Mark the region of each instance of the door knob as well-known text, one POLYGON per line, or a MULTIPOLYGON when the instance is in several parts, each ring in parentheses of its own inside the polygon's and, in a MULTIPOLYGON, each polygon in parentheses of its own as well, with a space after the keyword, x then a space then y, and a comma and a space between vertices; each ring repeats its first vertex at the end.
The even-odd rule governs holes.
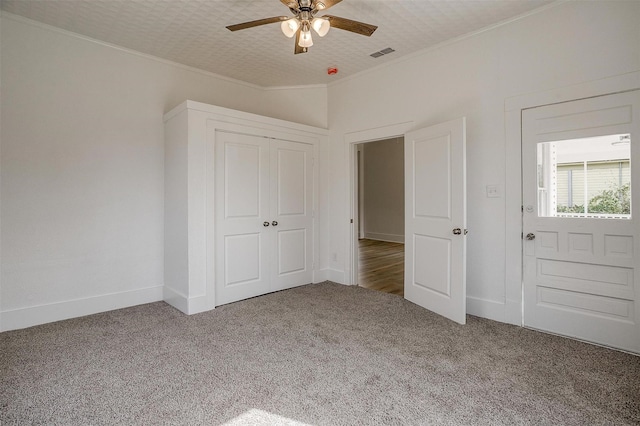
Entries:
POLYGON ((453 230, 453 234, 456 235, 461 235, 462 233, 462 232, 461 228, 454 228, 453 230))
POLYGON ((526 239, 529 240, 534 240, 535 238, 535 234, 531 233, 529 233, 526 235, 526 239))
POLYGON ((275 226, 279 225, 278 224, 278 222, 276 221, 272 221, 272 225, 275 226))
POLYGON ((264 227, 268 227, 269 226, 269 222, 268 221, 264 221, 263 224, 264 227))

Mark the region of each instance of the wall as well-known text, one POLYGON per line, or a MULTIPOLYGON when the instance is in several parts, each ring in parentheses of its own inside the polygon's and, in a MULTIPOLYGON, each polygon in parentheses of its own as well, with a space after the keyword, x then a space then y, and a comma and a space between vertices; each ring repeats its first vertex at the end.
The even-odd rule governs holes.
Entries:
MULTIPOLYGON (((260 102, 257 106, 257 113, 265 116, 282 119, 290 121, 327 129, 327 114, 328 92, 326 86, 300 86, 298 87, 285 87, 267 88, 262 91, 261 95, 260 102)), ((246 109, 242 111, 253 112, 246 109)))
POLYGON ((404 138, 395 138, 388 140, 372 142, 363 144, 364 173, 364 216, 365 238, 404 243, 404 138))
POLYGON ((413 56, 329 85, 330 171, 330 259, 334 278, 346 282, 349 275, 349 190, 348 161, 345 157, 345 134, 409 122, 416 129, 463 116, 467 116, 467 162, 468 238, 467 275, 468 313, 505 320, 506 235, 520 235, 520 228, 505 229, 505 212, 507 208, 504 197, 506 164, 521 160, 505 156, 505 99, 522 94, 569 86, 640 70, 640 2, 563 2, 521 19, 413 56), (487 198, 486 185, 497 185, 501 197, 487 198))
POLYGON ((321 268, 330 267, 332 279, 346 282, 350 219, 348 161, 344 139, 347 133, 407 122, 418 128, 466 115, 467 119, 468 197, 468 289, 470 313, 501 319, 505 299, 505 239, 520 228, 505 229, 505 198, 486 198, 486 185, 496 185, 504 191, 506 165, 521 160, 505 156, 505 98, 573 85, 640 70, 640 2, 565 2, 527 17, 331 84, 327 90, 321 87, 262 89, 100 44, 3 13, 0 28, 1 119, 0 124, 0 252, 0 307, 3 329, 10 321, 34 318, 34 314, 56 319, 161 297, 163 224, 163 112, 188 99, 331 129, 330 147, 320 152, 321 184, 319 189, 321 268), (301 102, 312 97, 316 102, 301 102))
POLYGON ((163 113, 187 99, 317 126, 326 126, 326 88, 285 88, 270 91, 99 43, 14 16, 3 12, 1 28, 2 119, 1 124, 1 265, 0 309, 3 329, 14 328, 161 299, 163 280, 163 228, 164 180, 163 113), (310 105, 294 103, 303 96, 313 96, 317 101, 310 105))

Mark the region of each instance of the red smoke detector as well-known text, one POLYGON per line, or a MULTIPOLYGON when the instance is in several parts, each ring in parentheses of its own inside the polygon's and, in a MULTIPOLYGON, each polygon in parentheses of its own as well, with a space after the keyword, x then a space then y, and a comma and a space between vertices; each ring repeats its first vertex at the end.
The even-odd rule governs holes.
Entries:
POLYGON ((338 73, 338 69, 335 67, 329 67, 327 71, 328 75, 334 75, 338 73))

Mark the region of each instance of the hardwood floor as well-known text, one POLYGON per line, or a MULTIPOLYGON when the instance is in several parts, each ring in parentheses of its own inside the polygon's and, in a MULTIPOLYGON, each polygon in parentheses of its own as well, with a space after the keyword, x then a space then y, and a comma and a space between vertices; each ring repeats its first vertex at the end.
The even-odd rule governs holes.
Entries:
POLYGON ((404 244, 378 241, 365 239, 360 239, 359 244, 359 286, 402 296, 404 295, 404 244))

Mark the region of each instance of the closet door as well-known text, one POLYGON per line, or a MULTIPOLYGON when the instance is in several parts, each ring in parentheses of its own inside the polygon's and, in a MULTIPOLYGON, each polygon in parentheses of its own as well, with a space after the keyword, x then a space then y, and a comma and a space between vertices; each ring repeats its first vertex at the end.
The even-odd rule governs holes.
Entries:
POLYGON ((313 264, 313 195, 313 149, 311 145, 274 139, 270 145, 271 195, 270 199, 272 227, 271 231, 274 235, 275 245, 273 252, 274 257, 271 272, 271 291, 280 290, 312 282, 313 264))
POLYGON ((269 203, 270 184, 269 179, 269 143, 265 138, 226 132, 217 130, 216 134, 215 155, 215 192, 216 196, 215 217, 215 254, 216 306, 248 298, 269 292, 270 286, 269 267, 271 260, 273 241, 269 203))
POLYGON ((313 145, 217 130, 215 140, 215 254, 216 306, 312 282, 313 264, 313 145))

